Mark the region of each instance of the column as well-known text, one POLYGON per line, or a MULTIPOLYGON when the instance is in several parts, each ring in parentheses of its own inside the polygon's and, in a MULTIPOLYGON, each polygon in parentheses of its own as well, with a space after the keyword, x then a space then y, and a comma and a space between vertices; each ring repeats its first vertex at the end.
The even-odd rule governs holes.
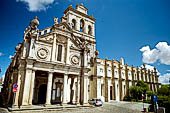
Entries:
POLYGON ((88 92, 87 82, 88 76, 86 74, 84 77, 84 88, 83 86, 84 90, 84 93, 83 91, 84 95, 83 100, 83 104, 88 104, 88 100, 87 96, 88 92))
POLYGON ((30 69, 26 69, 25 78, 24 84, 23 88, 24 86, 23 92, 22 105, 28 105, 29 93, 28 91, 30 90, 30 85, 32 70, 30 69))
POLYGON ((15 97, 15 99, 14 106, 18 106, 19 96, 20 89, 21 79, 21 71, 18 71, 17 85, 18 85, 17 91, 15 97))
POLYGON ((77 79, 76 78, 75 76, 74 79, 72 90, 74 91, 73 96, 73 100, 72 101, 74 105, 76 102, 76 95, 77 89, 76 85, 78 84, 75 84, 77 79))
POLYGON ((67 85, 68 75, 66 74, 64 74, 63 88, 63 95, 62 104, 67 104, 67 85))
POLYGON ((35 75, 35 71, 33 69, 31 79, 30 89, 29 98, 29 105, 32 105, 33 95, 34 87, 35 75))
POLYGON ((53 73, 51 72, 49 72, 48 77, 47 90, 46 99, 46 103, 44 104, 49 105, 51 104, 51 93, 52 85, 53 73))
POLYGON ((78 75, 77 79, 76 92, 76 104, 80 104, 80 77, 78 75))
POLYGON ((53 42, 52 55, 52 61, 55 61, 56 49, 56 34, 54 34, 53 42))

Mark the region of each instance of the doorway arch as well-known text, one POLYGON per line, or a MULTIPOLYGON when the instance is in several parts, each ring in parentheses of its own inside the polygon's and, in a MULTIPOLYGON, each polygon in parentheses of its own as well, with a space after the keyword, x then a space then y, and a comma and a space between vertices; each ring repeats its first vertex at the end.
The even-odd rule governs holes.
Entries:
POLYGON ((42 84, 41 86, 40 84, 38 95, 38 104, 45 104, 46 100, 47 84, 46 86, 46 84, 42 84))

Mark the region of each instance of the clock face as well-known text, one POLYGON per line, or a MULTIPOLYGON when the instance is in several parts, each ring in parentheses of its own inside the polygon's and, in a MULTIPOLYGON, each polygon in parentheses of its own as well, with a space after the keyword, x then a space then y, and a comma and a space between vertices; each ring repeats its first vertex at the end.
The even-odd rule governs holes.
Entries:
POLYGON ((75 55, 73 56, 72 56, 71 60, 72 64, 77 65, 79 64, 79 57, 75 55))
POLYGON ((37 52, 37 57, 40 59, 46 59, 48 55, 48 50, 44 48, 40 48, 37 52))

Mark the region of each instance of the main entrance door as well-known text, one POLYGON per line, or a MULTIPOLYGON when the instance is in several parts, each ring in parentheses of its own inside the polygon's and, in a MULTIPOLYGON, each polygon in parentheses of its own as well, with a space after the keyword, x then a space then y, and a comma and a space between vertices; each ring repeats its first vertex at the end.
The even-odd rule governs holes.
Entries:
POLYGON ((62 83, 58 82, 56 82, 55 85, 56 85, 55 89, 53 89, 52 103, 56 104, 56 103, 60 104, 61 102, 61 96, 63 91, 62 90, 62 83))
POLYGON ((112 86, 110 86, 110 100, 113 100, 112 90, 112 86))
POLYGON ((42 84, 41 86, 40 84, 38 95, 38 104, 45 104, 46 100, 46 96, 47 86, 46 84, 42 84))

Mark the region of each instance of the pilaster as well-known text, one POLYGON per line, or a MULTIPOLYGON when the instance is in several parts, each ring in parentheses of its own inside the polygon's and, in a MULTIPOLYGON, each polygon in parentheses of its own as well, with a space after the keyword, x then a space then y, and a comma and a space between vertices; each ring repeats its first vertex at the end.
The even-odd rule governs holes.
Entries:
POLYGON ((108 59, 106 57, 105 62, 105 69, 104 67, 105 73, 105 102, 108 102, 108 80, 107 76, 108 78, 107 71, 107 61, 108 59))
POLYGON ((135 80, 134 77, 135 79, 134 74, 134 69, 133 64, 131 68, 132 81, 132 86, 135 86, 135 80))
POLYGON ((126 95, 129 96, 129 81, 128 70, 130 69, 127 68, 127 64, 125 67, 125 71, 126 81, 126 95))
POLYGON ((67 42, 67 46, 66 59, 66 64, 69 64, 70 52, 70 39, 68 38, 67 42))
POLYGON ((119 70, 118 68, 119 72, 119 96, 120 102, 122 99, 122 82, 121 71, 122 67, 120 66, 120 62, 119 64, 119 70))
POLYGON ((52 53, 52 61, 53 61, 57 60, 55 59, 56 55, 55 57, 56 53, 56 34, 54 34, 53 37, 54 37, 53 40, 52 53))
POLYGON ((115 69, 114 64, 114 60, 112 60, 112 83, 113 87, 112 91, 113 95, 113 100, 116 100, 116 95, 115 91, 116 93, 115 84, 115 79, 114 75, 115 77, 114 73, 115 75, 114 71, 114 67, 115 69))
POLYGON ((34 47, 35 49, 34 45, 35 39, 33 38, 31 38, 29 51, 29 57, 32 58, 34 57, 34 47))

